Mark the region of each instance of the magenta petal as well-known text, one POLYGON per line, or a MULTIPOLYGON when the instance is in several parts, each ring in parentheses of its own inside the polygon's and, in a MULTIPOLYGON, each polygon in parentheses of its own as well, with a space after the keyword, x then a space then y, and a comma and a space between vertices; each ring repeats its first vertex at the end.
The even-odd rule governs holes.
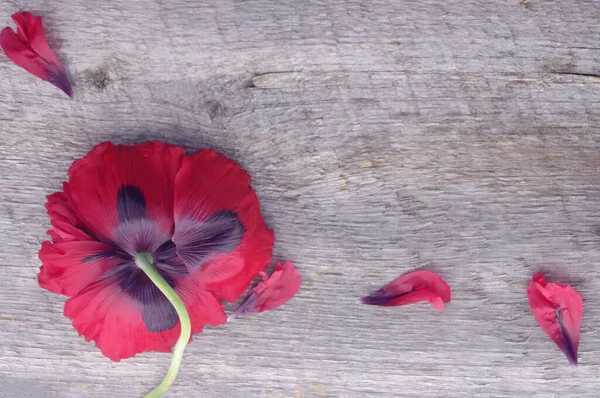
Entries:
POLYGON ((62 65, 48 45, 44 32, 42 22, 42 18, 27 12, 19 12, 12 15, 12 18, 15 22, 17 26, 17 33, 8 27, 2 30, 0 34, 0 46, 9 59, 19 66, 41 79, 49 82, 54 85, 73 98, 73 91, 67 75, 62 65))
POLYGON ((277 263, 274 271, 270 277, 263 273, 261 273, 263 281, 250 291, 248 295, 229 318, 229 319, 253 313, 258 313, 276 308, 284 304, 292 298, 298 291, 301 285, 301 277, 292 263, 288 261, 283 264, 277 263))
POLYGON ((451 298, 450 286, 438 275, 432 272, 426 271, 416 271, 401 276, 370 295, 360 299, 361 304, 384 306, 400 306, 423 301, 427 301, 434 307, 442 311, 445 311, 444 303, 450 302, 451 298))
POLYGON ((528 288, 529 303, 535 318, 541 328, 552 340, 564 354, 572 365, 577 365, 577 355, 580 337, 580 331, 583 314, 583 300, 580 294, 568 285, 547 282, 543 274, 539 273, 533 276, 528 288))

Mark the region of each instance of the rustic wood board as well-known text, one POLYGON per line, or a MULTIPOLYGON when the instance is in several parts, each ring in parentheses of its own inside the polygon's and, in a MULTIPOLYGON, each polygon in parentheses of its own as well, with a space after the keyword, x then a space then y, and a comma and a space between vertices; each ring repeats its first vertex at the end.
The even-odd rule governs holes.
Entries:
POLYGON ((204 331, 188 348, 181 373, 168 397, 597 397, 600 384, 600 153, 600 10, 595 1, 574 0, 274 1, 240 1, 150 0, 145 1, 15 0, 0 2, 0 26, 11 25, 10 14, 22 8, 44 16, 49 41, 72 75, 77 100, 73 101, 47 83, 35 79, 0 55, 0 397, 139 397, 162 378, 170 360, 167 354, 147 353, 115 364, 78 336, 62 313, 64 299, 37 287, 38 250, 49 224, 44 208, 45 196, 59 189, 71 162, 105 139, 128 144, 155 138, 184 146, 191 151, 208 145, 237 160, 250 172, 266 219, 277 235, 276 258, 295 261, 305 280, 299 296, 278 310, 204 331), (574 369, 537 326, 528 307, 525 288, 533 272, 542 270, 553 280, 570 283, 584 295, 585 309, 580 348, 580 366, 574 369), (400 274, 422 266, 439 272, 453 287, 453 300, 443 314, 424 304, 401 308, 360 307, 355 300, 400 274))

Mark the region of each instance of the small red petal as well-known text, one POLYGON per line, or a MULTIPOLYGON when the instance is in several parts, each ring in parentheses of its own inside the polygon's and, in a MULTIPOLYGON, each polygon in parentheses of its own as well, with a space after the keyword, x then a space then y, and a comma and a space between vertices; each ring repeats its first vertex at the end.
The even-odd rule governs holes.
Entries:
POLYGON ((581 297, 571 286, 555 283, 547 283, 543 275, 539 273, 533 276, 528 288, 529 303, 535 318, 542 329, 555 343, 565 355, 571 364, 576 365, 581 326, 583 314, 583 301, 581 297))
POLYGON ((263 280, 254 288, 250 292, 246 298, 239 306, 230 317, 229 319, 251 313, 258 313, 276 308, 281 306, 291 299, 298 291, 301 285, 301 276, 290 261, 283 264, 277 263, 274 271, 269 278, 263 273, 261 273, 263 280))
POLYGON ((451 293, 450 286, 438 275, 432 272, 426 271, 416 271, 401 276, 391 282, 372 294, 361 299, 361 303, 370 305, 389 306, 398 306, 410 304, 423 301, 427 301, 434 307, 442 311, 445 311, 444 303, 451 302, 451 293))
POLYGON ((12 18, 17 26, 17 34, 9 26, 1 31, 0 36, 0 45, 9 59, 32 74, 42 79, 51 83, 63 91, 72 98, 73 94, 71 85, 62 65, 50 48, 47 42, 43 29, 42 18, 27 12, 19 12, 12 15, 12 18))

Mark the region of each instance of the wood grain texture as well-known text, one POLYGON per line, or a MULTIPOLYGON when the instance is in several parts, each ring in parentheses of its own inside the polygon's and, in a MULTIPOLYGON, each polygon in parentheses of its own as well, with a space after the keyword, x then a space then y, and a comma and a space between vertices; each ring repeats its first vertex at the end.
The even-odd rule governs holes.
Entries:
POLYGON ((204 331, 188 348, 180 376, 167 397, 597 397, 600 377, 600 154, 600 10, 595 1, 444 0, 202 1, 185 0, 107 1, 67 0, 59 1, 1 1, 0 26, 11 25, 10 14, 23 8, 44 16, 49 41, 72 75, 77 100, 71 101, 53 86, 33 78, 0 55, 0 397, 139 397, 161 379, 170 361, 168 354, 147 353, 115 364, 78 336, 62 313, 64 299, 37 287, 38 249, 50 224, 44 210, 45 196, 59 189, 71 162, 105 139, 127 144, 155 138, 184 146, 191 151, 209 145, 241 163, 250 172, 267 222, 276 232, 276 258, 295 261, 305 283, 295 300, 277 310, 204 331), (551 280, 571 283, 585 298, 579 367, 574 369, 535 323, 528 306, 525 289, 532 273, 542 270, 551 280), (359 306, 355 300, 403 273, 424 265, 440 273, 453 288, 453 300, 442 314, 423 304, 396 309, 359 306))

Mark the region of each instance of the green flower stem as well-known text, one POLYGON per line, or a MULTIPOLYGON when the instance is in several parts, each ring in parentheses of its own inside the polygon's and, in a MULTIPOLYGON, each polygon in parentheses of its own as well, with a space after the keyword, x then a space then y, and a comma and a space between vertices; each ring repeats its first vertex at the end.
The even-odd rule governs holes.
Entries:
POLYGON ((169 388, 173 383, 177 375, 182 359, 184 350, 188 343, 191 335, 191 324, 189 315, 184 303, 167 281, 164 279, 153 265, 153 259, 151 254, 147 252, 141 252, 136 255, 135 260, 135 264, 142 270, 167 298, 174 307, 179 317, 181 328, 181 334, 174 347, 173 351, 171 364, 167 373, 162 382, 149 393, 144 398, 157 398, 162 396, 169 388))

